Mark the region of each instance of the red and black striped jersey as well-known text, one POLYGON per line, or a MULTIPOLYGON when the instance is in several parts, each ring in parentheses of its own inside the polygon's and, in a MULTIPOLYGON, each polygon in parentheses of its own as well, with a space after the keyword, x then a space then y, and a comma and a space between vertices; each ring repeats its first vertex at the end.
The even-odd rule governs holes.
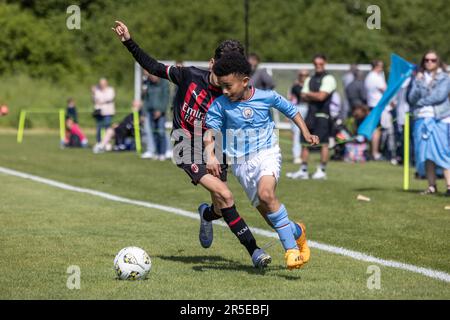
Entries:
POLYGON ((173 112, 173 130, 179 129, 183 129, 186 135, 190 137, 194 136, 194 129, 196 125, 195 134, 200 134, 199 126, 202 128, 201 132, 202 136, 207 129, 205 125, 206 114, 213 101, 222 94, 221 88, 213 86, 210 82, 210 72, 194 67, 181 67, 166 65, 159 62, 147 54, 131 39, 122 42, 132 54, 136 61, 146 70, 150 73, 159 77, 167 79, 178 86, 178 90, 174 99, 173 112))

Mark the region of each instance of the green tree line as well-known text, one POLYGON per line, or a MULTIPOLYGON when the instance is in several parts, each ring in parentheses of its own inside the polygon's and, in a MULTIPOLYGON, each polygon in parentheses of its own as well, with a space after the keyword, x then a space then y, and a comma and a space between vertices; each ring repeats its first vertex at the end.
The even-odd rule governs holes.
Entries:
MULTIPOLYGON (((111 31, 115 19, 120 19, 129 25, 132 35, 141 46, 160 59, 207 60, 218 43, 225 38, 235 38, 244 42, 244 0, 124 0, 120 1, 100 0, 63 1, 59 0, 18 0, 0 2, 0 23, 3 32, 0 38, 0 74, 25 73, 33 77, 46 77, 58 81, 72 78, 78 81, 92 80, 100 75, 112 77, 120 83, 131 80, 132 73, 130 57, 111 31), (81 30, 70 30, 66 28, 67 6, 77 3, 81 9, 81 30)), ((395 52, 415 62, 426 49, 435 48, 445 59, 450 52, 447 32, 450 28, 450 10, 448 1, 406 0, 345 1, 309 0, 249 0, 249 22, 250 50, 258 52, 265 61, 307 62, 316 51, 328 54, 330 62, 343 63, 353 62, 366 63, 375 58, 387 60, 391 52, 395 52), (369 30, 366 26, 366 21, 370 14, 366 13, 367 6, 377 4, 381 10, 381 30, 369 30)))
MULTIPOLYGON (((10 116, 0 118, 0 126, 17 126, 19 110, 27 109, 57 109, 65 106, 68 97, 75 97, 80 110, 88 112, 93 108, 89 89, 102 76, 107 77, 117 90, 116 105, 119 111, 128 111, 133 95, 133 59, 111 30, 115 20, 122 20, 127 24, 134 39, 148 52, 160 60, 208 60, 212 55, 214 48, 224 39, 233 38, 245 42, 244 0, 76 0, 0 0, 0 24, 2 32, 0 39, 0 103, 7 103, 10 107, 10 116), (65 24, 71 15, 66 9, 73 4, 78 5, 81 11, 81 29, 69 30, 65 24)), ((258 53, 265 62, 309 62, 315 53, 325 53, 331 63, 368 63, 374 59, 381 59, 388 63, 390 53, 394 52, 413 62, 418 62, 422 54, 430 48, 436 49, 446 62, 449 56, 450 48, 447 34, 450 29, 450 2, 446 0, 249 0, 249 50, 258 53), (378 5, 380 9, 381 29, 370 30, 365 23, 371 14, 366 12, 369 5, 378 5)), ((57 119, 54 115, 44 116, 31 116, 28 126, 57 126, 57 119)), ((277 88, 282 94, 292 79, 284 79, 284 86, 278 83, 277 88)), ((92 118, 86 113, 84 123, 91 126, 92 118)))

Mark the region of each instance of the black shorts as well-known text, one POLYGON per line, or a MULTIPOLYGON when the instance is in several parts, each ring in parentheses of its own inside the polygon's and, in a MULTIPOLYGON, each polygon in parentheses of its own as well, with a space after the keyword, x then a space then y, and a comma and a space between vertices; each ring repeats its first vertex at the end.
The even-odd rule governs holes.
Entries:
MULTIPOLYGON (((195 185, 197 185, 202 177, 208 174, 206 167, 206 164, 198 164, 192 163, 194 164, 181 164, 177 165, 178 167, 182 169, 188 174, 191 179, 191 182, 195 185)), ((227 180, 227 173, 228 165, 226 164, 221 164, 221 171, 220 179, 224 182, 228 181, 227 180)))
MULTIPOLYGON (((321 144, 328 144, 331 131, 331 120, 329 115, 325 113, 316 113, 312 119, 306 124, 311 134, 318 136, 321 144)), ((303 135, 301 135, 301 143, 308 143, 304 139, 303 135)))

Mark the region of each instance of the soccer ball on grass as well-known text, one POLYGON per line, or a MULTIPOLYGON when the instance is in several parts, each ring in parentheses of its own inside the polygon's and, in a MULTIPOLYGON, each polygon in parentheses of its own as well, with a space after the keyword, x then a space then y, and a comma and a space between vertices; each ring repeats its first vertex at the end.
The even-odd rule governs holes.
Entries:
POLYGON ((116 272, 118 279, 123 280, 141 280, 146 278, 151 268, 151 261, 150 257, 143 249, 136 247, 126 247, 119 251, 114 260, 114 268, 116 272))

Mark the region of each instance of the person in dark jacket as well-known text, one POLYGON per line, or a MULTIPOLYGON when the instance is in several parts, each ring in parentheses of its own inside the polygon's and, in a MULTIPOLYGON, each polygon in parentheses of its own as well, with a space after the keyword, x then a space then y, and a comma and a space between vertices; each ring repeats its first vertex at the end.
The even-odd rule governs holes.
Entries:
POLYGON ((260 62, 260 58, 256 53, 251 53, 248 57, 248 61, 251 65, 252 71, 251 77, 252 85, 256 88, 264 90, 272 90, 276 87, 272 77, 268 73, 264 68, 257 68, 260 62))
POLYGON ((345 88, 346 97, 347 97, 350 108, 350 113, 353 113, 353 111, 356 106, 365 105, 367 104, 367 97, 365 88, 364 83, 364 74, 360 71, 356 71, 356 76, 354 80, 345 88))
POLYGON ((144 99, 144 109, 149 118, 146 120, 151 122, 151 128, 153 128, 153 136, 155 143, 157 158, 162 161, 166 159, 166 154, 167 144, 165 131, 166 113, 169 102, 169 85, 168 81, 147 73, 148 77, 144 84, 146 89, 143 93, 144 99))

